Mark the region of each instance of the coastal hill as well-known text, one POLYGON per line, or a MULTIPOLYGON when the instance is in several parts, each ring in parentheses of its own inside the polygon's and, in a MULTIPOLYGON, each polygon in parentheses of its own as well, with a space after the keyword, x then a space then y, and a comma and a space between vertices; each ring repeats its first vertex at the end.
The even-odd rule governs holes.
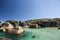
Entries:
POLYGON ((48 19, 47 20, 49 19, 50 20, 55 20, 60 21, 60 18, 42 18, 38 19, 34 19, 24 21, 26 22, 33 23, 31 24, 38 22, 36 21, 44 20, 48 19))
POLYGON ((32 24, 37 24, 42 27, 56 27, 60 26, 60 18, 40 18, 42 19, 38 19, 28 20, 24 22, 28 22, 32 24))

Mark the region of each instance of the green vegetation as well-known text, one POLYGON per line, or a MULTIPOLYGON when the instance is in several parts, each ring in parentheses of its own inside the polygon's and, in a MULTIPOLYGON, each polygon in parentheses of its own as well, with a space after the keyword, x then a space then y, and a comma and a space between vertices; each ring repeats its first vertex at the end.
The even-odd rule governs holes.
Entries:
POLYGON ((32 24, 37 22, 37 19, 32 19, 34 20, 27 20, 26 22, 32 23, 32 24))

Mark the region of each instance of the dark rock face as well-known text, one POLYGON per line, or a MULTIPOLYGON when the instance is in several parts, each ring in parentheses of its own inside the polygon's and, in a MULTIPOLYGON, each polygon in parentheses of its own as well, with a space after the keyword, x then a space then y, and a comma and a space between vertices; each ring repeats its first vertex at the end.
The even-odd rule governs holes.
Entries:
POLYGON ((29 28, 41 28, 36 24, 31 24, 30 23, 29 28))
POLYGON ((41 20, 37 22, 36 23, 42 27, 57 27, 58 25, 57 26, 57 21, 55 20, 41 20))
POLYGON ((26 23, 28 26, 32 24, 28 22, 27 22, 26 23))
POLYGON ((19 22, 19 26, 24 26, 24 22, 20 21, 19 22))
POLYGON ((19 26, 25 27, 28 26, 26 22, 19 21, 19 26))
POLYGON ((28 28, 42 28, 37 24, 32 24, 28 22, 25 23, 28 25, 28 28))
POLYGON ((58 29, 60 29, 60 26, 58 26, 58 29))

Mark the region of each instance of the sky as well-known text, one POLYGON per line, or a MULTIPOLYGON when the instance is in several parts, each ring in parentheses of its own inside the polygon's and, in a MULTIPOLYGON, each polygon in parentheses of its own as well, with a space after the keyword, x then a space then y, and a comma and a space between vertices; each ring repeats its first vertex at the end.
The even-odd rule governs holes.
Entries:
POLYGON ((0 21, 11 20, 24 20, 22 21, 32 19, 47 18, 60 18, 60 0, 0 0, 0 21))

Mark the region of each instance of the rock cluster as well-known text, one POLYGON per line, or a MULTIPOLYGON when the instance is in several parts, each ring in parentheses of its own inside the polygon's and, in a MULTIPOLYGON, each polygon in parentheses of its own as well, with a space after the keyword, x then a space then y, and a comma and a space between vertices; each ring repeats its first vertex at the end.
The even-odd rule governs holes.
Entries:
POLYGON ((24 31, 22 27, 20 25, 19 27, 18 21, 13 20, 9 20, 5 22, 0 22, 0 32, 3 31, 1 32, 5 32, 18 35, 18 34, 22 34, 24 31))

